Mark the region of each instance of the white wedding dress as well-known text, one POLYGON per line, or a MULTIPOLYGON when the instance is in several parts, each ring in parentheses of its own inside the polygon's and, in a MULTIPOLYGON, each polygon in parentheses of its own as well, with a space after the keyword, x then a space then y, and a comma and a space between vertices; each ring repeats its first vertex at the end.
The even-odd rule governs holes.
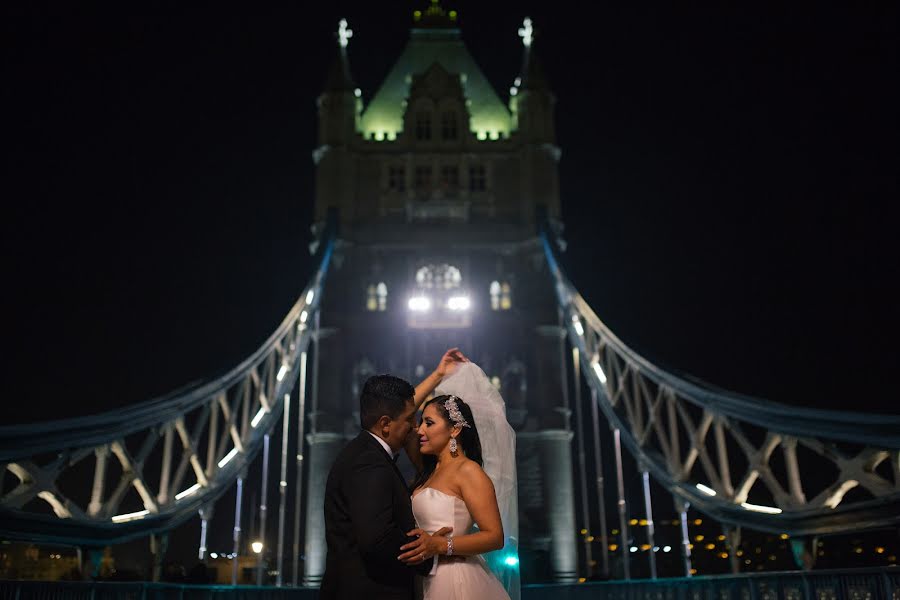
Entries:
MULTIPOLYGON (((442 381, 435 393, 439 395, 456 395, 469 405, 482 446, 483 469, 493 483, 504 532, 504 547, 485 556, 453 557, 440 557, 435 574, 422 578, 425 600, 520 600, 520 582, 518 566, 518 529, 517 482, 515 456, 515 433, 507 421, 505 404, 500 394, 482 370, 474 363, 468 362, 459 366, 455 372, 442 381)), ((419 527, 431 533, 445 526, 453 526, 453 535, 457 536, 472 532, 475 524, 463 500, 435 489, 426 487, 415 491, 412 501, 412 508, 419 527)))
MULTIPOLYGON (((510 597, 496 576, 488 570, 484 558, 480 556, 440 556, 438 565, 433 575, 417 578, 422 581, 422 591, 424 600, 509 600, 510 597)), ((454 535, 463 535, 472 531, 474 522, 463 500, 433 488, 427 487, 416 491, 412 499, 412 507, 418 526, 431 534, 443 527, 453 527, 454 535)))

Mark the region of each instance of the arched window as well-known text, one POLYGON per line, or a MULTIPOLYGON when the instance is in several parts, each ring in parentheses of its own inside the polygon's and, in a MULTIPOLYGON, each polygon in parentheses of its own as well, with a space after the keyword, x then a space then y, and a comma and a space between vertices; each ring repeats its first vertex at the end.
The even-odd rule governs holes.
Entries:
POLYGON ((451 111, 447 111, 442 114, 441 123, 442 140, 456 140, 458 137, 458 133, 457 116, 455 112, 451 111))
POLYGON ((436 265, 426 265, 418 269, 416 273, 416 282, 418 287, 424 289, 448 290, 458 288, 461 284, 461 272, 457 267, 445 263, 436 265))
POLYGON ((469 170, 469 190, 472 192, 482 192, 487 190, 487 179, 486 170, 484 165, 470 165, 469 170))
POLYGON ((494 280, 496 281, 491 282, 489 290, 491 301, 491 309, 497 311, 503 310, 503 311, 511 309, 511 285, 507 282, 502 282, 494 280))
POLYGON ((385 311, 387 306, 387 298, 388 292, 386 284, 383 282, 379 282, 376 287, 377 307, 379 311, 385 311))
POLYGON ((367 288, 366 309, 369 311, 385 311, 387 306, 387 298, 388 292, 386 284, 383 281, 376 284, 370 284, 367 288))
POLYGON ((415 136, 418 141, 427 141, 431 139, 431 114, 425 111, 416 113, 415 124, 415 136))

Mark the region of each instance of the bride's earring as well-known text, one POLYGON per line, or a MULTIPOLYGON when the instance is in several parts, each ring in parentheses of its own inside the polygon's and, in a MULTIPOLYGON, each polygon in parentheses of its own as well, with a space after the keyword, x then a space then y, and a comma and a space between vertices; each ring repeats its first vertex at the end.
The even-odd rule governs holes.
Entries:
POLYGON ((449 444, 449 450, 452 457, 458 457, 458 446, 456 438, 451 437, 449 444))

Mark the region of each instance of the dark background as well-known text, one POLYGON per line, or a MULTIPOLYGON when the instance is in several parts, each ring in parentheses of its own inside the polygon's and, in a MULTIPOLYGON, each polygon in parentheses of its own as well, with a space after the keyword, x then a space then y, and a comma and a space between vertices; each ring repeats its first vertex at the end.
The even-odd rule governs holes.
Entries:
MULTIPOLYGON (((897 413, 893 388, 897 202, 897 3, 854 3, 850 6, 605 6, 592 3, 461 1, 446 5, 459 10, 465 40, 503 99, 519 68, 522 48, 515 31, 526 14, 536 20, 538 51, 557 96, 562 191, 570 276, 599 314, 625 342, 655 361, 730 389, 788 403, 897 413)), ((264 340, 294 300, 308 276, 317 95, 336 48, 332 32, 343 15, 354 31, 348 55, 364 99, 370 98, 405 43, 414 2, 309 4, 297 2, 250 8, 211 3, 134 4, 32 3, 4 6, 4 136, 3 220, 4 421, 12 423, 84 414, 134 403, 230 367, 264 340)))
MULTIPOLYGON (((596 311, 625 342, 658 363, 740 392, 808 406, 895 413, 896 260, 898 132, 897 3, 855 3, 851 6, 660 6, 455 1, 469 48, 503 99, 520 66, 522 48, 515 31, 526 14, 536 20, 538 53, 558 98, 558 131, 568 273, 596 311)), ((3 419, 8 424, 81 415, 141 401, 234 366, 269 335, 303 288, 312 268, 309 255, 317 97, 336 48, 332 33, 343 16, 354 31, 348 54, 364 99, 370 99, 406 42, 414 2, 294 4, 232 8, 221 3, 109 4, 31 3, 3 6, 3 181, 3 419)), ((230 548, 227 497, 210 548, 230 548)), ((172 546, 187 557, 195 551, 195 521, 172 546)), ((145 540, 117 556, 145 560, 145 540)))

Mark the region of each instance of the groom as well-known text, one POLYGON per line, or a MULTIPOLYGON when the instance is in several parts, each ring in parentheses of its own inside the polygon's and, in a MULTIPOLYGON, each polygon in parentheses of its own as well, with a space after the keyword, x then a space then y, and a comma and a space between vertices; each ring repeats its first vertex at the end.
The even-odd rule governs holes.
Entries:
MULTIPOLYGON (((408 566, 399 560, 400 547, 413 540, 405 534, 416 527, 407 486, 394 461, 415 427, 416 405, 414 401, 416 390, 405 380, 389 375, 377 375, 366 381, 360 399, 360 420, 363 431, 340 452, 332 467, 326 484, 324 510, 327 547, 326 567, 319 596, 322 600, 412 600, 414 592, 414 574, 429 575, 436 559, 425 555, 420 563, 408 566)), ((443 536, 451 530, 445 527, 434 534, 443 536)))

